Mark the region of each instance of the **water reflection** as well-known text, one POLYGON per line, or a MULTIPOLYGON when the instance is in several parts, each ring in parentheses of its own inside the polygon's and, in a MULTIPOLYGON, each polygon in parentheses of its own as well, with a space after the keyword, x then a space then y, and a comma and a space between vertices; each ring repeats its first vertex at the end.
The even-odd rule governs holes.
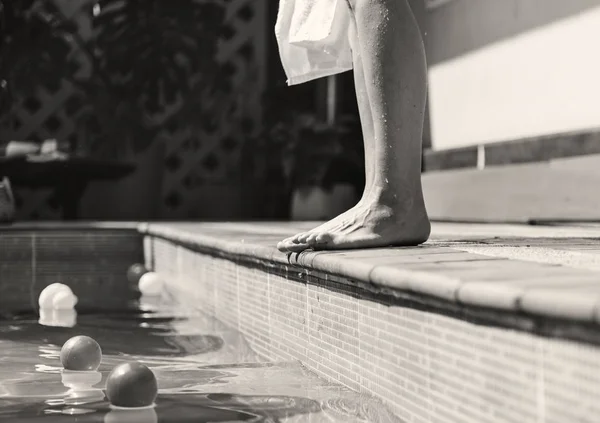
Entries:
MULTIPOLYGON (((317 401, 305 398, 278 396, 252 396, 221 394, 215 395, 181 395, 159 395, 155 407, 135 409, 127 409, 112 407, 105 401, 81 404, 69 404, 56 401, 46 401, 42 404, 38 403, 22 404, 16 403, 0 408, 0 420, 4 417, 16 422, 25 423, 40 421, 46 423, 63 422, 66 415, 75 416, 77 422, 127 423, 131 422, 148 423, 160 422, 186 423, 253 422, 276 423, 288 418, 304 415, 308 416, 321 411, 321 404, 317 401)), ((345 420, 336 420, 340 423, 345 420)))
POLYGON ((128 422, 152 423, 253 422, 277 423, 287 421, 321 421, 345 423, 372 422, 397 423, 396 417, 385 412, 381 405, 307 374, 300 366, 281 363, 259 363, 253 355, 242 355, 246 344, 241 333, 223 329, 220 323, 206 316, 184 318, 159 304, 156 309, 146 303, 146 308, 98 315, 60 313, 40 314, 39 318, 30 315, 27 319, 14 319, 0 324, 0 347, 6 360, 0 359, 0 420, 21 423, 37 422, 48 423, 68 421, 103 423, 128 422), (126 354, 139 354, 135 359, 148 363, 156 374, 160 389, 155 408, 133 410, 112 408, 105 397, 103 377, 113 365, 133 358, 126 354), (101 344, 105 354, 100 372, 72 372, 61 370, 58 354, 61 345, 69 338, 81 334, 91 336, 101 344), (210 360, 211 356, 217 357, 212 365, 210 360))
POLYGON ((158 416, 154 406, 150 407, 146 407, 137 409, 127 409, 112 407, 108 413, 104 417, 104 423, 154 423, 158 422, 158 416))
POLYGON ((102 389, 93 387, 102 381, 102 373, 95 371, 72 371, 64 370, 61 374, 61 383, 70 390, 68 390, 64 399, 64 404, 73 406, 105 400, 105 395, 102 389))
POLYGON ((142 294, 139 300, 139 309, 142 311, 156 311, 160 306, 164 304, 164 298, 160 295, 154 295, 142 294))
POLYGON ((78 315, 75 310, 40 310, 40 315, 36 325, 31 322, 20 322, 1 331, 2 339, 6 340, 39 345, 41 343, 54 345, 60 348, 71 337, 84 334, 93 338, 102 346, 105 355, 136 355, 178 357, 215 352, 223 348, 224 342, 221 336, 210 334, 182 334, 173 326, 178 323, 187 321, 185 319, 156 314, 149 312, 128 313, 97 316, 78 315))

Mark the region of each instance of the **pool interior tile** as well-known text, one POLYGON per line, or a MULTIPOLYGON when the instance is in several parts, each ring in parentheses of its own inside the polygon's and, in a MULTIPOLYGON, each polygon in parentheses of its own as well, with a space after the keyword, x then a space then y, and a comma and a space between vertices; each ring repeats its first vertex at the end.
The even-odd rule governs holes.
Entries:
POLYGON ((61 232, 42 232, 35 237, 35 280, 33 296, 37 296, 45 286, 58 281, 69 285, 78 297, 80 306, 111 307, 111 303, 118 303, 114 298, 123 300, 132 299, 129 286, 124 281, 124 275, 131 263, 140 262, 144 260, 141 236, 133 232, 114 232, 65 231, 61 232))
POLYGON ((269 278, 259 270, 255 268, 240 268, 238 271, 239 307, 239 328, 242 333, 250 333, 255 340, 254 345, 258 353, 264 356, 268 357, 271 350, 271 308, 269 304, 269 278))
POLYGON ((284 275, 269 275, 269 295, 271 338, 274 353, 279 360, 297 360, 304 361, 308 358, 309 338, 307 324, 309 317, 307 307, 307 285, 290 280, 284 275))
POLYGON ((0 303, 5 311, 18 304, 29 303, 29 291, 34 275, 34 256, 32 247, 34 240, 33 233, 26 232, 22 233, 3 233, 0 237, 0 303))

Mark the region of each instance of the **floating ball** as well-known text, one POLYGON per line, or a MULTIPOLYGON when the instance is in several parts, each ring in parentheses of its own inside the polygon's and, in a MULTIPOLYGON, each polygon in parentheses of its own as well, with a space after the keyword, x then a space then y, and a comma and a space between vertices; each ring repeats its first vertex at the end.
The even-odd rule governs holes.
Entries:
POLYGON ((148 273, 148 269, 142 264, 138 263, 131 265, 127 272, 127 278, 129 282, 133 284, 137 284, 142 276, 146 273, 148 273))
POLYGON ((60 292, 64 291, 72 293, 71 289, 66 285, 61 283, 52 283, 43 289, 39 296, 38 302, 40 309, 49 309, 53 308, 53 300, 55 295, 60 292))
POLYGON ((80 371, 96 371, 100 365, 102 358, 102 352, 98 343, 92 338, 85 336, 77 336, 68 340, 63 346, 61 350, 60 357, 61 362, 65 370, 80 371))
POLYGON ((129 408, 146 407, 151 406, 156 398, 158 391, 158 386, 156 378, 154 374, 149 368, 142 364, 135 362, 119 364, 112 370, 107 379, 106 386, 106 393, 109 400, 113 406, 129 408))
POLYGON ((52 300, 52 308, 55 310, 64 310, 73 309, 78 302, 78 298, 70 290, 61 290, 55 294, 52 300))
POLYGON ((139 289, 143 295, 157 295, 161 293, 163 289, 164 284, 164 280, 158 273, 152 272, 148 272, 141 276, 139 283, 139 289))

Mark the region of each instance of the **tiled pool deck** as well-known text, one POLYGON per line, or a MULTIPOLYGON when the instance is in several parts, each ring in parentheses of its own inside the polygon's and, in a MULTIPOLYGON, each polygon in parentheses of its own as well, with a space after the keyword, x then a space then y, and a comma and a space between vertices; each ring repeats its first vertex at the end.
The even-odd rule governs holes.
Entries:
POLYGON ((146 262, 167 278, 169 292, 185 306, 202 309, 243 334, 254 351, 269 361, 298 360, 308 369, 329 380, 384 400, 404 422, 490 423, 593 422, 600 411, 597 399, 600 391, 600 225, 547 227, 506 225, 434 224, 431 240, 419 247, 327 252, 309 252, 288 256, 273 248, 282 237, 313 227, 316 223, 226 223, 82 224, 15 225, 0 232, 0 275, 11 269, 6 257, 32 261, 37 291, 53 280, 54 260, 72 260, 72 270, 82 275, 104 267, 107 275, 83 281, 98 302, 109 286, 119 284, 108 275, 123 273, 129 262, 139 257, 142 237, 146 262), (33 245, 33 256, 27 256, 26 245, 33 245), (5 254, 19 244, 23 251, 5 254), (76 242, 77 233, 88 238, 76 242))

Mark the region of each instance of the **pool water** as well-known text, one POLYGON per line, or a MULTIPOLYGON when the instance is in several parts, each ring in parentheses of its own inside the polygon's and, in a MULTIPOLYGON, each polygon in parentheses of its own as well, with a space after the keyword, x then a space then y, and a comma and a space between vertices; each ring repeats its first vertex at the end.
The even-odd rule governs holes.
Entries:
POLYGON ((320 379, 297 363, 270 363, 260 359, 246 343, 242 335, 201 312, 182 314, 176 305, 163 302, 150 304, 138 301, 121 311, 64 313, 50 316, 29 312, 0 316, 0 421, 27 422, 233 422, 401 422, 383 404, 372 398, 320 379), (158 378, 159 392, 154 408, 124 411, 111 408, 105 397, 104 389, 106 377, 116 364, 135 360, 151 368, 158 378), (103 350, 103 361, 97 372, 63 372, 59 358, 60 348, 66 340, 77 335, 87 335, 98 341, 103 350))

